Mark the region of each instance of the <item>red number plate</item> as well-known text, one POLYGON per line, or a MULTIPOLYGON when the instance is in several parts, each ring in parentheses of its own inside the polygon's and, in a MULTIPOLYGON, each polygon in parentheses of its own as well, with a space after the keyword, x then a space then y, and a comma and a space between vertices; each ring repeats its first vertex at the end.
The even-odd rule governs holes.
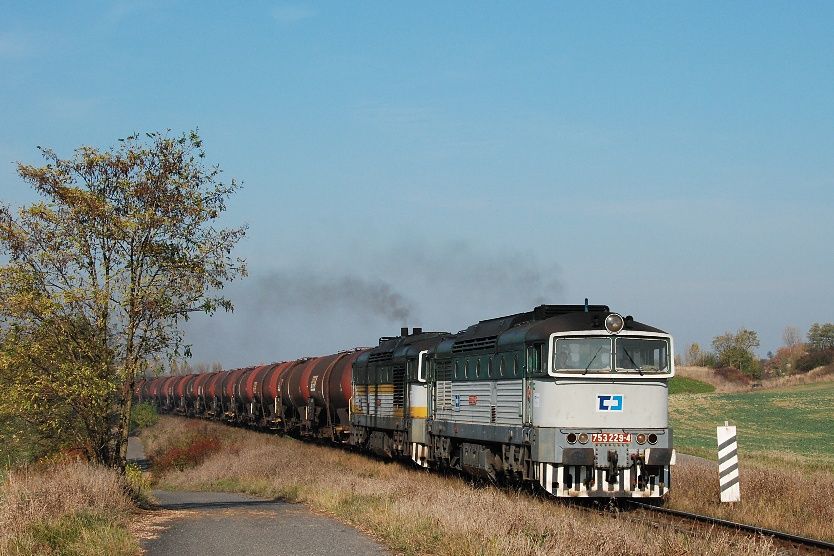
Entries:
POLYGON ((632 434, 619 432, 620 433, 591 433, 591 441, 594 443, 631 443, 632 439, 632 434))

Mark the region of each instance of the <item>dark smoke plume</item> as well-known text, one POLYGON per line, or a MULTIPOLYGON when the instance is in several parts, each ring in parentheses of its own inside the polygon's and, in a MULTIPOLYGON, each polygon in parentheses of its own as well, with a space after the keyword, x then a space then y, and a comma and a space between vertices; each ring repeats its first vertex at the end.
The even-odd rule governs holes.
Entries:
POLYGON ((369 279, 346 275, 332 275, 324 271, 308 269, 295 271, 274 271, 252 280, 248 287, 244 286, 241 293, 246 297, 240 301, 260 314, 271 314, 278 317, 286 312, 300 310, 319 314, 331 312, 336 309, 347 310, 357 315, 379 317, 393 322, 406 323, 413 315, 412 305, 387 282, 376 278, 369 279))
POLYGON ((460 330, 480 320, 529 310, 540 303, 565 303, 557 265, 535 257, 529 252, 484 247, 462 242, 434 246, 400 243, 387 250, 345 254, 345 260, 329 257, 330 268, 318 263, 285 261, 283 269, 258 268, 258 261, 250 261, 251 277, 231 285, 225 293, 235 304, 234 314, 219 314, 212 318, 195 317, 187 324, 187 338, 197 361, 221 361, 225 366, 244 365, 329 353, 342 349, 375 344, 378 337, 396 335, 401 326, 420 326, 427 330, 460 330))

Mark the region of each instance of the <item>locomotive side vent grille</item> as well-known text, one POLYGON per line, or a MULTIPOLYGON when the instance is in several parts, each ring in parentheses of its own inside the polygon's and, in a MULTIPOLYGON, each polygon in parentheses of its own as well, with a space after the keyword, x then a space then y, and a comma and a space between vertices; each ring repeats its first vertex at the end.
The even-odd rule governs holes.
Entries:
POLYGON ((477 338, 456 341, 453 345, 452 350, 453 353, 458 353, 476 351, 491 349, 495 347, 497 340, 497 336, 491 336, 487 337, 477 338))
POLYGON ((368 361, 371 363, 390 361, 392 358, 392 352, 388 352, 374 353, 370 354, 368 361))
POLYGON ((393 369, 393 406, 396 408, 404 408, 405 377, 405 365, 396 365, 393 369))
POLYGON ((440 361, 436 362, 435 369, 436 381, 450 381, 452 378, 452 362, 448 360, 446 361, 440 361))

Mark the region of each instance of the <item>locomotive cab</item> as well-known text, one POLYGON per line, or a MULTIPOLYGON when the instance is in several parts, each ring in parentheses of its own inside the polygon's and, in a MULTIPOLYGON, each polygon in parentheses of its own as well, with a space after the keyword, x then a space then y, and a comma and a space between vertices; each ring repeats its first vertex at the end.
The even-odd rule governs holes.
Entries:
POLYGON ((674 376, 673 340, 670 335, 614 313, 582 316, 591 323, 583 329, 563 330, 550 333, 541 353, 548 356, 528 384, 529 423, 538 433, 533 459, 537 461, 538 480, 547 491, 558 496, 599 496, 662 497, 669 487, 669 466, 673 463, 672 432, 668 422, 668 380, 674 376), (604 324, 597 328, 595 322, 604 324))

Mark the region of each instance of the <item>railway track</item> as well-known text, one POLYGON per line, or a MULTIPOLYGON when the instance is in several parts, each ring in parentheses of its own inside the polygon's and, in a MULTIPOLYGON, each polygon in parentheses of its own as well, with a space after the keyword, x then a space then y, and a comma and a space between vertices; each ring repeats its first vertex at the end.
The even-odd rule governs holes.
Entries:
POLYGON ((664 515, 686 521, 718 526, 742 532, 770 537, 780 545, 786 548, 792 548, 796 552, 804 554, 834 554, 834 543, 804 537, 771 529, 739 523, 719 518, 681 511, 631 500, 626 500, 627 505, 638 508, 648 512, 664 515))

